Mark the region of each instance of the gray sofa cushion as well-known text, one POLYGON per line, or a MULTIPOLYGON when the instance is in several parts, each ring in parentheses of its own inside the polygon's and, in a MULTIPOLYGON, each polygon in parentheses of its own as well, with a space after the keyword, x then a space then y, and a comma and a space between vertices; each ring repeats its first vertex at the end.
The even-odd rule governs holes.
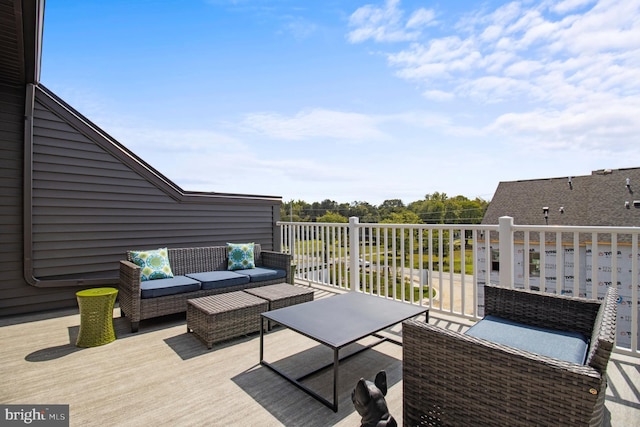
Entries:
POLYGON ((141 282, 141 298, 145 299, 177 294, 201 290, 201 284, 200 282, 185 276, 178 275, 171 278, 149 280, 141 282))
POLYGON ((567 332, 535 327, 504 319, 494 316, 486 316, 465 333, 469 335, 537 354, 579 364, 584 364, 588 348, 588 341, 582 334, 575 332, 567 332))
POLYGON ((262 267, 257 267, 252 269, 238 270, 233 271, 238 274, 244 275, 249 277, 251 282, 257 282, 282 278, 285 278, 287 274, 285 270, 268 268, 262 267))
POLYGON ((249 283, 250 279, 245 275, 236 274, 236 272, 223 270, 225 271, 214 271, 208 272, 187 274, 186 276, 202 283, 202 290, 221 288, 249 283))

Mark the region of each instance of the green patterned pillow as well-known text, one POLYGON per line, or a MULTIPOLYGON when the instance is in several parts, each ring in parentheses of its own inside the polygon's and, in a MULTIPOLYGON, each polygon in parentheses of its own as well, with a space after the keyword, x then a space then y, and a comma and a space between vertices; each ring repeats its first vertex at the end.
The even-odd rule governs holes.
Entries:
POLYGON ((144 281, 156 279, 172 278, 174 277, 170 266, 167 248, 160 248, 156 250, 140 251, 131 251, 132 262, 141 267, 141 280, 144 281))
POLYGON ((228 261, 228 270, 238 270, 255 268, 254 253, 254 243, 245 243, 241 244, 227 243, 228 261))

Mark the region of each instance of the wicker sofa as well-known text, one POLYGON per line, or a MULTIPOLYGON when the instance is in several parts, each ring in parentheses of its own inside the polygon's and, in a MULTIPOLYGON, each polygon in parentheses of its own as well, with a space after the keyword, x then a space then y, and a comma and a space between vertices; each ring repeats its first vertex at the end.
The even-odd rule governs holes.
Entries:
POLYGON ((603 423, 607 364, 614 344, 617 306, 617 291, 611 287, 602 301, 545 294, 537 292, 485 286, 485 317, 492 315, 544 329, 579 332, 588 338, 584 363, 573 363, 534 353, 462 333, 411 320, 403 322, 403 418, 405 426, 595 426, 603 423))
MULTIPOLYGON (((150 281, 142 282, 141 277, 141 268, 132 262, 132 251, 127 251, 127 260, 120 260, 119 302, 122 315, 130 320, 132 332, 137 332, 141 320, 182 312, 186 312, 188 299, 280 283, 289 282, 291 255, 270 251, 262 251, 259 244, 254 245, 254 256, 256 269, 243 271, 250 276, 244 280, 226 280, 221 284, 212 283, 212 276, 219 272, 223 277, 227 271, 227 246, 219 246, 184 248, 168 248, 168 256, 173 274, 177 277, 188 277, 195 283, 201 282, 201 286, 195 285, 170 294, 164 289, 155 293, 145 288, 150 281)), ((228 271, 227 277, 233 273, 228 271)))

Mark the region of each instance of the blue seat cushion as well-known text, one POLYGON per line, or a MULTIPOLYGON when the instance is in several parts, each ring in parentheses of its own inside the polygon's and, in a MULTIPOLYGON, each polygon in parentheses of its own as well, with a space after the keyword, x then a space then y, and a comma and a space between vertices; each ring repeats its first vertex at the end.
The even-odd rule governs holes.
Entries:
POLYGON ((468 330, 465 334, 519 349, 561 360, 580 364, 584 364, 588 348, 588 340, 582 334, 575 332, 567 332, 535 327, 504 319, 494 316, 486 316, 468 330))
POLYGON ((250 279, 245 275, 236 274, 236 272, 223 270, 219 271, 186 274, 186 276, 202 283, 202 290, 221 288, 249 283, 250 279))
POLYGON ((285 278, 287 274, 285 270, 279 269, 275 269, 260 267, 256 267, 256 268, 240 270, 233 271, 238 274, 245 275, 249 277, 251 282, 257 282, 276 279, 285 278))
POLYGON ((201 283, 185 276, 178 275, 171 278, 158 279, 143 281, 141 283, 141 298, 152 298, 196 291, 201 290, 201 283))

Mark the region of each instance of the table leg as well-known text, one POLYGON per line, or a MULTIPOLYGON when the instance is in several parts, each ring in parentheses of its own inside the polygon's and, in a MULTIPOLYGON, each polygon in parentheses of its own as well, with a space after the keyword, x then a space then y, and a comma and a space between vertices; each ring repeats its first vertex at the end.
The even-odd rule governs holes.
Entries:
POLYGON ((260 319, 261 324, 260 327, 260 362, 262 362, 264 358, 263 356, 264 350, 264 342, 263 344, 264 336, 264 317, 261 316, 260 319))
POLYGON ((338 396, 337 387, 339 374, 339 349, 335 348, 334 351, 334 374, 333 383, 334 381, 333 388, 333 411, 336 412, 338 411, 338 396))

